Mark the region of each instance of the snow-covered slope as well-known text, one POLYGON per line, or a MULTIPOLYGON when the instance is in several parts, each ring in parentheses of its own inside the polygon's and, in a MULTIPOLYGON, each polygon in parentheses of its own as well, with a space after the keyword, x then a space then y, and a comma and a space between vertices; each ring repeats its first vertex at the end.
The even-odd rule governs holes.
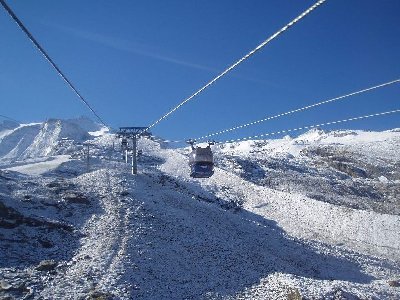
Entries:
POLYGON ((0 141, 0 156, 1 160, 11 160, 22 156, 23 152, 32 145, 35 138, 40 132, 41 124, 25 124, 27 125, 22 125, 12 130, 3 131, 3 135, 0 141))
POLYGON ((104 127, 103 126, 99 124, 84 116, 81 116, 81 117, 67 120, 68 123, 74 124, 84 130, 88 132, 95 132, 100 130, 104 127))
POLYGON ((76 151, 75 147, 71 147, 73 143, 81 143, 91 137, 88 131, 97 131, 101 129, 101 126, 85 118, 79 118, 81 119, 65 120, 50 119, 43 123, 25 124, 8 128, 4 126, 0 127, 0 163, 7 163, 34 158, 45 157, 51 155, 63 154, 76 151))
POLYGON ((395 129, 383 132, 341 131, 324 132, 320 130, 313 130, 295 138, 286 137, 282 139, 265 141, 249 141, 226 145, 216 148, 218 166, 258 185, 282 191, 293 192, 321 201, 353 208, 372 210, 383 213, 400 214, 400 157, 397 153, 400 145, 400 131, 395 129))
POLYGON ((400 130, 380 132, 344 131, 327 132, 313 130, 298 137, 264 141, 249 141, 215 146, 216 171, 210 179, 193 179, 189 177, 187 164, 188 148, 170 149, 151 140, 141 139, 137 147, 144 152, 138 157, 139 175, 130 176, 130 166, 125 164, 114 136, 105 133, 91 140, 91 157, 88 166, 81 148, 90 128, 76 127, 65 121, 50 121, 43 124, 20 126, 5 134, 10 150, 4 150, 3 169, 0 174, 0 297, 30 297, 34 299, 319 299, 397 299, 400 295, 400 266, 399 165, 399 158, 395 155, 400 146, 400 130), (20 155, 10 155, 12 148, 20 155), (66 143, 62 136, 74 141, 66 143), (52 156, 65 153, 70 156, 52 156))

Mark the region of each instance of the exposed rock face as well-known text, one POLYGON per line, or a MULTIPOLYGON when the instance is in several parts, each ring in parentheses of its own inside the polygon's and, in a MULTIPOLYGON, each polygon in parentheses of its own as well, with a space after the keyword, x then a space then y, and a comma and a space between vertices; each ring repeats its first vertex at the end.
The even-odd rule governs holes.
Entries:
POLYGON ((94 290, 88 295, 88 300, 111 300, 116 298, 111 294, 106 292, 105 292, 94 290))
POLYGON ((86 205, 90 204, 90 202, 88 198, 84 195, 81 193, 72 191, 68 191, 62 196, 63 198, 63 199, 69 203, 78 204, 86 204, 86 205))
POLYGON ((9 228, 14 228, 24 223, 24 217, 19 213, 15 210, 11 208, 6 206, 0 200, 0 227, 2 228, 11 229, 9 228))
POLYGON ((7 229, 12 229, 17 227, 21 225, 26 225, 32 227, 44 226, 45 227, 54 229, 55 228, 63 229, 68 231, 72 231, 72 227, 58 222, 54 222, 42 220, 35 218, 31 217, 27 217, 23 215, 14 209, 5 205, 0 200, 0 227, 7 229))
POLYGON ((216 155, 216 162, 218 166, 256 184, 283 191, 299 191, 307 196, 318 200, 348 207, 400 215, 400 162, 396 155, 400 142, 400 138, 390 138, 386 141, 374 143, 367 141, 352 144, 348 142, 343 144, 336 142, 341 140, 357 139, 359 133, 353 132, 339 132, 325 133, 320 130, 295 139, 283 139, 279 142, 250 142, 245 152, 240 149, 245 147, 239 144, 221 148, 222 155, 216 155), (289 153, 289 148, 296 149, 294 154, 289 153), (331 139, 335 142, 323 142, 327 139, 331 139), (283 150, 278 150, 276 144, 283 150))
POLYGON ((388 281, 388 285, 392 287, 398 287, 396 288, 400 287, 400 280, 391 280, 393 281, 388 281))
POLYGON ((36 270, 41 271, 49 271, 53 270, 57 267, 58 263, 56 261, 52 260, 44 260, 40 262, 40 263, 36 268, 36 270))

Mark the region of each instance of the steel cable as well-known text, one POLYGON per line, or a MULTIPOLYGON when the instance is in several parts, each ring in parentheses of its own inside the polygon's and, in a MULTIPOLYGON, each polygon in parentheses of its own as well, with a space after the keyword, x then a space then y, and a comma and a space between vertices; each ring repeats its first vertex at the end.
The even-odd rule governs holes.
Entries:
POLYGON ((282 113, 272 116, 267 117, 263 119, 254 121, 241 125, 226 129, 213 133, 208 134, 197 138, 191 138, 194 140, 201 140, 225 133, 240 129, 267 121, 281 117, 289 115, 294 113, 303 111, 325 104, 333 102, 340 100, 376 89, 400 82, 400 78, 392 81, 381 84, 344 95, 326 100, 309 105, 282 113))
POLYGON ((311 12, 327 0, 319 0, 313 5, 298 16, 271 36, 264 41, 244 56, 230 66, 210 81, 190 96, 185 99, 175 107, 161 117, 149 126, 148 129, 152 128, 165 119, 177 110, 182 106, 191 100, 202 92, 209 87, 218 80, 236 67, 241 63, 246 60, 257 52, 274 39, 292 26, 311 12))
POLYGON ((95 111, 74 86, 63 73, 60 69, 54 62, 33 36, 23 24, 7 4, 4 0, 0 0, 0 2, 4 8, 10 16, 17 24, 20 28, 28 37, 31 41, 53 67, 61 77, 75 93, 104 126, 109 127, 95 111))
POLYGON ((340 120, 327 122, 314 125, 310 125, 296 128, 292 129, 288 129, 270 133, 266 133, 247 137, 243 138, 233 139, 221 142, 216 142, 219 143, 231 143, 249 140, 256 139, 261 139, 259 138, 264 137, 271 136, 281 134, 288 133, 301 130, 322 127, 330 125, 348 122, 358 120, 374 117, 397 113, 400 113, 400 109, 395 110, 377 113, 361 116, 356 117, 352 117, 347 119, 340 120))

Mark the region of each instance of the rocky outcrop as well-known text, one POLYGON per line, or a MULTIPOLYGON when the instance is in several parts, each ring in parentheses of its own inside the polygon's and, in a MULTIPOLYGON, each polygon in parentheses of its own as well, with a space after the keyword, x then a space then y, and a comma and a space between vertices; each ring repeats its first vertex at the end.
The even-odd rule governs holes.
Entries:
POLYGON ((57 222, 53 222, 36 218, 25 216, 13 208, 7 206, 0 200, 0 228, 8 229, 12 229, 22 225, 25 225, 33 227, 43 226, 52 229, 56 228, 65 230, 70 232, 73 231, 73 227, 69 225, 57 222))

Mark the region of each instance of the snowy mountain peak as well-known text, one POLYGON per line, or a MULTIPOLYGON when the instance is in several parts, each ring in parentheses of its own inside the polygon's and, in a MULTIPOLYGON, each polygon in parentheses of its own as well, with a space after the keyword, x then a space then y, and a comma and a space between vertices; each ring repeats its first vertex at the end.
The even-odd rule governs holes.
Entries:
POLYGON ((323 130, 318 128, 314 128, 300 135, 296 138, 295 137, 295 141, 300 142, 315 142, 320 140, 326 137, 326 132, 323 130))
POLYGON ((78 126, 84 130, 88 132, 94 132, 99 131, 104 127, 100 124, 95 122, 89 118, 85 116, 79 116, 81 117, 65 120, 68 121, 70 123, 72 123, 78 126))
POLYGON ((22 124, 18 126, 7 126, 12 129, 0 129, 0 162, 4 161, 8 162, 22 159, 40 157, 62 153, 57 152, 60 141, 65 140, 69 140, 80 143, 92 137, 86 129, 93 129, 97 130, 101 127, 86 119, 65 120, 55 119, 49 119, 45 122, 41 123, 22 124))

